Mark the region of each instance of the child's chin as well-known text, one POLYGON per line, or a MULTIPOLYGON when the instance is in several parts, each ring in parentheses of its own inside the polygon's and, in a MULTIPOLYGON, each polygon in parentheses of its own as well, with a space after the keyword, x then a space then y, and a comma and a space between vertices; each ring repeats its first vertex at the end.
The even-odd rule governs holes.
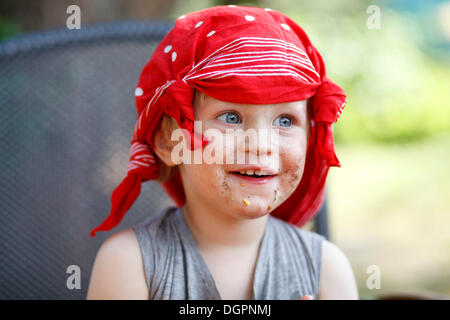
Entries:
POLYGON ((264 216, 268 214, 271 210, 268 209, 268 205, 264 203, 258 203, 254 201, 253 202, 249 202, 247 206, 245 203, 234 210, 233 210, 235 215, 245 219, 256 219, 264 216))

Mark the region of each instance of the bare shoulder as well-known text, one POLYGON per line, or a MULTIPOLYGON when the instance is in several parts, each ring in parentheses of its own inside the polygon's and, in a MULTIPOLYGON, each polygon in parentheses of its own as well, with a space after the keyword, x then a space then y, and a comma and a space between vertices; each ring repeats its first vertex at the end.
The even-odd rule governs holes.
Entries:
POLYGON ((97 254, 92 271, 88 290, 87 299, 148 299, 148 291, 139 244, 135 232, 131 229, 127 229, 114 234, 106 240, 101 246, 97 254))
POLYGON ((358 299, 358 291, 356 282, 350 262, 342 250, 328 240, 324 239, 322 242, 322 259, 321 270, 320 285, 318 299, 326 300, 343 299, 358 299))

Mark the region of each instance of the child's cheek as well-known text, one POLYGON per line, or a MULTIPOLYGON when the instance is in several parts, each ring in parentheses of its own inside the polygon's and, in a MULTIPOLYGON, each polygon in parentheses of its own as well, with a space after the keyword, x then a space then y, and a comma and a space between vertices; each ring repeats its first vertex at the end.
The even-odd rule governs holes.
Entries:
POLYGON ((202 189, 205 194, 210 194, 211 198, 216 198, 218 193, 220 194, 222 199, 226 200, 231 199, 231 193, 230 188, 227 177, 224 170, 221 167, 221 165, 215 164, 203 164, 201 171, 197 173, 202 176, 203 182, 202 189))
MULTIPOLYGON (((306 143, 302 144, 297 143, 297 148, 280 148, 280 162, 281 166, 280 179, 280 187, 277 193, 277 202, 280 203, 287 199, 295 190, 300 182, 303 175, 306 153, 306 143)), ((295 144, 283 144, 286 145, 295 146, 295 144)))
POLYGON ((216 166, 216 168, 214 168, 214 174, 217 182, 215 183, 219 184, 216 189, 211 189, 214 190, 219 190, 222 196, 226 199, 231 197, 230 194, 230 189, 225 172, 216 166))

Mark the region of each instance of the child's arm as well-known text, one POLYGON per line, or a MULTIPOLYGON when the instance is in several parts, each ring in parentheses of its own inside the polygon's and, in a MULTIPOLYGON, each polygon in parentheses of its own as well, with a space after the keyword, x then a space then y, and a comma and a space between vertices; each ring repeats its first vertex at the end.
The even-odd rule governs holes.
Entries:
POLYGON ((322 245, 322 261, 320 283, 318 298, 322 300, 345 299, 358 299, 357 285, 354 276, 350 263, 344 253, 335 245, 327 240, 323 240, 322 245))
POLYGON ((135 233, 131 228, 117 233, 113 235, 104 242, 100 248, 96 258, 92 272, 87 295, 87 299, 148 299, 148 292, 139 245, 135 233))

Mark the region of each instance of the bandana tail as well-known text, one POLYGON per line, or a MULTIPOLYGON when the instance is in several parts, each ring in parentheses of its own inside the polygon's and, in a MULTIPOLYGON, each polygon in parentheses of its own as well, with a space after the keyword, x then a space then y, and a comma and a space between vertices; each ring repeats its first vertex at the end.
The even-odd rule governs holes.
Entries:
POLYGON ((335 152, 334 144, 333 131, 332 124, 328 123, 319 123, 317 129, 317 140, 318 142, 317 147, 320 154, 325 160, 328 166, 341 167, 341 164, 335 152))
POLYGON ((136 174, 132 173, 128 174, 118 187, 114 190, 111 197, 112 207, 109 216, 105 219, 103 223, 91 231, 90 236, 95 237, 97 231, 105 231, 110 230, 119 224, 125 214, 140 194, 141 190, 141 186, 142 178, 136 174))
POLYGON ((111 198, 112 207, 109 216, 96 228, 91 231, 90 235, 94 238, 97 231, 105 231, 110 230, 119 224, 128 210, 139 196, 141 191, 141 183, 152 179, 156 179, 159 175, 159 168, 152 153, 149 149, 148 145, 137 140, 133 140, 130 149, 130 156, 127 175, 120 184, 112 193, 111 198))

